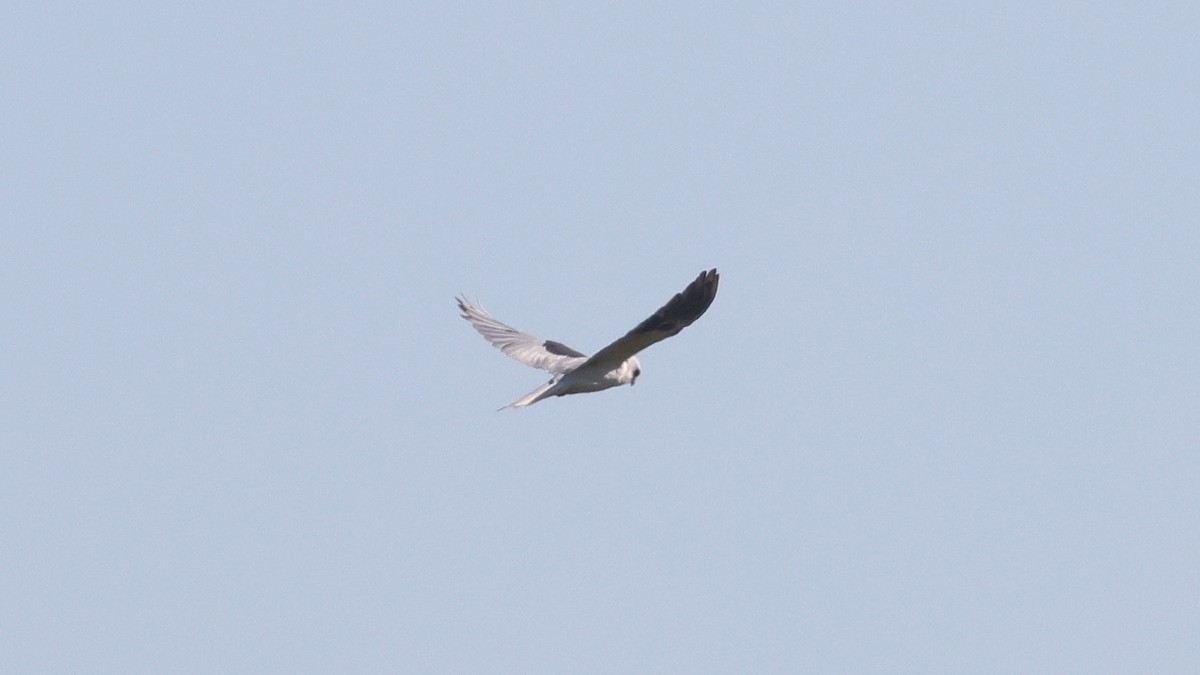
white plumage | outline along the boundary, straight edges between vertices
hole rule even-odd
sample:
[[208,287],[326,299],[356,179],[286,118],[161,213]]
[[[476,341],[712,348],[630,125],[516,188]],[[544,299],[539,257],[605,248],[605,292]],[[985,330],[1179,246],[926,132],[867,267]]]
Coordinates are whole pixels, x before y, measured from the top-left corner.
[[675,335],[705,313],[715,297],[719,279],[716,269],[702,273],[681,292],[672,297],[665,305],[631,331],[590,357],[563,344],[522,332],[495,319],[481,307],[472,304],[462,297],[456,298],[463,316],[486,339],[506,354],[529,366],[550,372],[555,377],[530,393],[505,407],[524,407],[548,397],[597,391],[625,384],[634,384],[641,371],[640,364],[634,355],[652,344]]

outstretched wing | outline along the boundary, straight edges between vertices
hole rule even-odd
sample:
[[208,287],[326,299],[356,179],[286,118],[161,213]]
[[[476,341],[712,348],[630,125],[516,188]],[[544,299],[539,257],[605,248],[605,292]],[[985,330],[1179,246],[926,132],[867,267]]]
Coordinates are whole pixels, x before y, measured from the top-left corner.
[[587,360],[587,356],[560,343],[540,338],[517,330],[493,318],[485,310],[470,303],[464,297],[458,297],[457,301],[463,317],[485,338],[496,347],[509,356],[529,366],[558,374],[570,371]]
[[675,335],[702,316],[714,300],[718,288],[719,276],[715,268],[702,273],[681,292],[672,297],[663,307],[624,336],[599,351],[586,362],[588,367],[599,367],[604,370],[615,367],[648,346]]

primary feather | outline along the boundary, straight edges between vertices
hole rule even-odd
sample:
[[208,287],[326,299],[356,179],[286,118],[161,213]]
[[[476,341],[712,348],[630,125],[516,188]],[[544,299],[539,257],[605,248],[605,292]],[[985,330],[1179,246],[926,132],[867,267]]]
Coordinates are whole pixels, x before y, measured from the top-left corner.
[[588,360],[589,365],[619,364],[651,345],[677,334],[705,313],[715,298],[719,281],[718,273],[713,269],[702,273],[681,292],[676,294],[661,308],[625,335],[599,351]]

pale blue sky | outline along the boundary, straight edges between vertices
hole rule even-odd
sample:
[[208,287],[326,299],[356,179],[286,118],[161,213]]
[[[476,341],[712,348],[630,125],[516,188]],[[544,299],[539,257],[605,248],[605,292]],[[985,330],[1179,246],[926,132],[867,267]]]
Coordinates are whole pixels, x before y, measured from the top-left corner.
[[[7,8],[0,19],[0,207],[5,225],[0,284],[6,318],[0,331],[0,657],[14,673],[1190,672],[1200,669],[1200,319],[1200,12],[1193,3],[821,3],[754,6],[342,3],[323,8],[238,2],[165,9],[149,4]],[[454,294],[478,296],[499,319],[589,352],[631,328],[706,267],[722,271],[721,291],[708,314],[682,334],[643,353],[639,385],[495,413],[545,377],[501,356],[457,317]]]

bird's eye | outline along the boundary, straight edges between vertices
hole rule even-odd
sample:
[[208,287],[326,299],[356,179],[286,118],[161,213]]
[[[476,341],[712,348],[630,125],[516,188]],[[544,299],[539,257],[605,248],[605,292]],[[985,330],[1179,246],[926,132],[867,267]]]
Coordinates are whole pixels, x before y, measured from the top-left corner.
[[634,373],[633,373],[635,378],[636,377],[640,376],[640,369],[635,369]]

